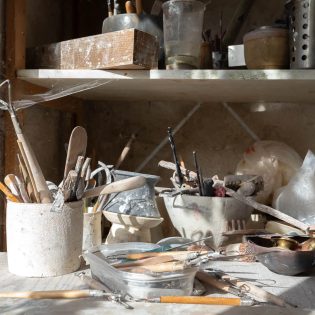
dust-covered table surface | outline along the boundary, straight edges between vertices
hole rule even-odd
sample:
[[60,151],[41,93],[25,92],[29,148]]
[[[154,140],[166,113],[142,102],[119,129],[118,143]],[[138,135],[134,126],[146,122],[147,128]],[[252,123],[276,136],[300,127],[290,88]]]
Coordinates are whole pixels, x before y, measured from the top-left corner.
[[[64,300],[59,299],[55,300],[34,300],[3,298],[0,299],[0,314],[91,314],[95,315],[100,314],[124,314],[128,313],[141,314],[170,314],[174,315],[191,314],[197,315],[210,314],[232,315],[257,314],[263,315],[278,314],[283,314],[287,315],[294,314],[315,314],[315,277],[311,275],[304,275],[292,277],[278,275],[271,272],[259,263],[223,262],[216,261],[208,265],[212,268],[221,270],[233,276],[237,277],[261,287],[266,290],[283,298],[289,302],[298,305],[299,309],[289,309],[268,305],[249,307],[233,307],[223,306],[201,305],[167,304],[135,302],[130,304],[135,308],[132,310],[126,310],[122,305],[97,298],[76,299]],[[57,290],[66,290],[89,289],[74,273],[59,277],[43,278],[29,278],[19,277],[9,273],[7,267],[7,258],[6,253],[0,253],[0,291],[34,291]],[[217,291],[214,289],[209,291],[209,296],[222,296],[222,292]]]

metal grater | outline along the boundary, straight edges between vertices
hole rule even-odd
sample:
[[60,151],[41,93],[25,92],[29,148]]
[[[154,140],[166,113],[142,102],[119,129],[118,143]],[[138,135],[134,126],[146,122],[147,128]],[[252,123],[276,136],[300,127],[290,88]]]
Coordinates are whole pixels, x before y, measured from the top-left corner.
[[315,68],[315,0],[289,0],[286,5],[289,11],[290,41],[290,68],[294,69]]

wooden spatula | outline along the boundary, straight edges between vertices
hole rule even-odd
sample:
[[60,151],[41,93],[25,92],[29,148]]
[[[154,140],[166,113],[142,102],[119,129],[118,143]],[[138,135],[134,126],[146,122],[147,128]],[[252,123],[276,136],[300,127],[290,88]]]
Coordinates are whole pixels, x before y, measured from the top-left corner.
[[144,185],[146,180],[143,176],[136,176],[134,177],[133,177],[117,181],[109,184],[96,187],[92,189],[88,190],[85,191],[82,198],[92,198],[100,195],[104,195],[114,193],[125,191],[138,188],[143,186]]
[[79,126],[78,126],[73,129],[73,130],[70,137],[69,142],[66,159],[64,173],[64,179],[66,178],[70,170],[74,169],[77,161],[78,156],[85,156],[87,145],[87,135],[86,131],[83,127]]
[[11,190],[12,194],[21,199],[21,198],[18,186],[16,182],[15,175],[13,174],[9,174],[5,176],[4,181],[4,182],[9,189]]

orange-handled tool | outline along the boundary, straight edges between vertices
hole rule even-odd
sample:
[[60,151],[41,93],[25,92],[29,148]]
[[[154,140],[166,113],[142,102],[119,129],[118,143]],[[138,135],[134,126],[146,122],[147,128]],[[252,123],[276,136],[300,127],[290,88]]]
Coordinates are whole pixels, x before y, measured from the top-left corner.
[[248,299],[234,298],[215,297],[201,296],[161,296],[159,299],[161,304],[162,303],[166,303],[187,304],[197,304],[216,305],[220,305],[241,306],[251,306],[255,304],[253,300]]
[[1,181],[0,183],[0,190],[6,195],[7,199],[8,199],[13,202],[21,202],[21,200],[20,200],[10,192],[10,191]]

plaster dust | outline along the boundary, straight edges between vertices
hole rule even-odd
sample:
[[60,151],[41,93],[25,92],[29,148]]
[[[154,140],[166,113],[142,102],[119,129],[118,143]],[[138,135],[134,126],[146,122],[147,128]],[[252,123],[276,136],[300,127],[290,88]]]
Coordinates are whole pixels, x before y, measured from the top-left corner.
[[[294,309],[282,308],[269,305],[254,307],[230,307],[226,306],[165,304],[153,303],[131,303],[134,308],[133,313],[143,315],[152,315],[169,314],[180,315],[184,314],[195,315],[213,314],[214,315],[268,315],[272,314],[279,315],[314,315],[314,277],[306,276],[292,277],[276,275],[258,263],[216,262],[211,264],[211,267],[217,268],[261,287],[284,298],[288,301],[302,306],[303,308]],[[97,299],[57,300],[33,300],[11,299],[0,299],[0,313],[5,314],[73,314],[80,315],[117,314],[131,312],[124,309],[121,305]],[[79,289],[87,289],[87,287],[74,273],[59,277],[47,278],[29,278],[27,279],[15,276],[9,273],[7,269],[5,253],[0,253],[0,272],[1,286],[0,291],[56,290]],[[219,296],[219,291],[211,293],[211,296]]]

